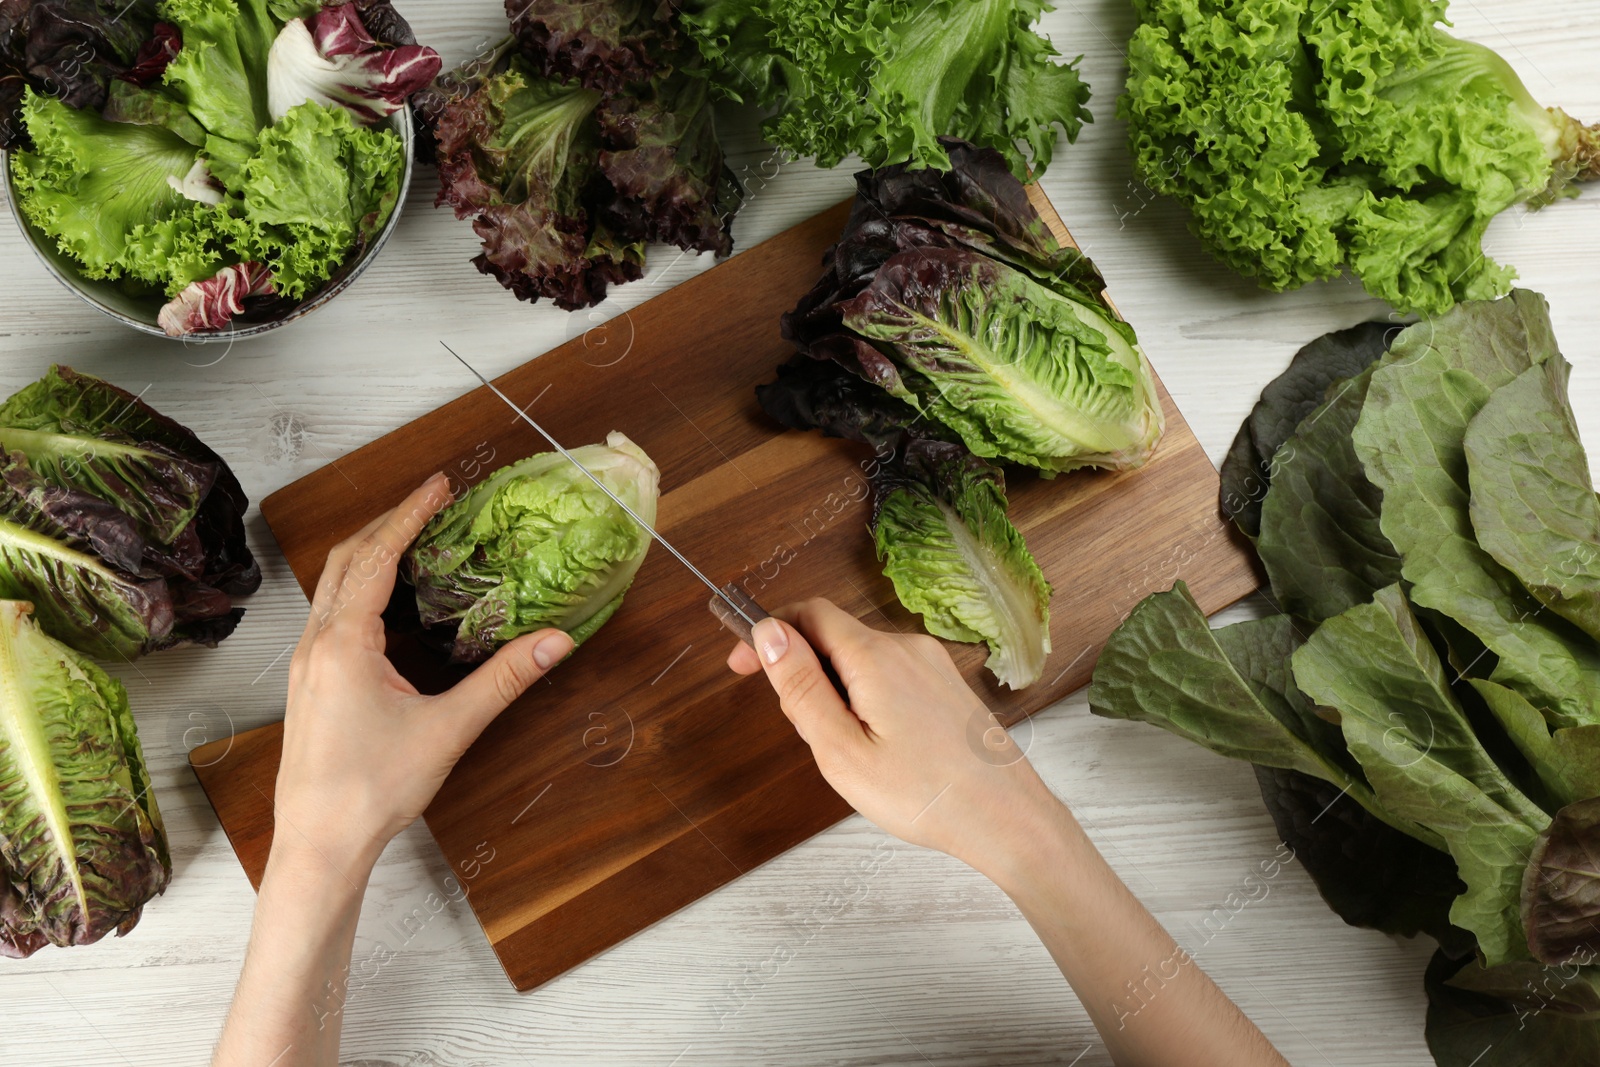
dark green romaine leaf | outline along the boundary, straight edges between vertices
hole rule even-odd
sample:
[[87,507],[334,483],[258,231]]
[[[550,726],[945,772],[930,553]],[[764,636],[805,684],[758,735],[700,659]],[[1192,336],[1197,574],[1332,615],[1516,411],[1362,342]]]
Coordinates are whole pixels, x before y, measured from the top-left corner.
[[1271,488],[1261,505],[1257,550],[1280,609],[1313,622],[1321,622],[1370,599],[1375,591],[1401,579],[1401,559],[1380,528],[1381,492],[1365,477],[1350,437],[1367,397],[1372,367],[1334,385],[1328,400],[1308,416],[1274,456]]
[[1360,764],[1383,810],[1425,827],[1444,840],[1468,889],[1451,908],[1450,921],[1476,935],[1481,953],[1490,965],[1528,956],[1518,909],[1523,874],[1537,834],[1548,825],[1549,817],[1516,788],[1487,753],[1451,693],[1440,661],[1397,585],[1379,591],[1372,602],[1353,608],[1321,626],[1293,656],[1295,681],[1309,698],[1336,711],[1349,750]]
[[1275,479],[1277,467],[1273,457],[1307,417],[1330,400],[1331,387],[1361,374],[1385,353],[1395,326],[1389,323],[1371,322],[1321,337],[1296,352],[1287,369],[1262,390],[1262,396],[1240,428],[1221,466],[1221,509],[1252,541],[1260,535],[1261,505]]
[[27,956],[47,944],[63,946],[93,943],[110,932],[126,933],[138,921],[143,904],[164,890],[171,871],[164,831],[123,687],[90,661],[44,635],[30,619],[28,604],[3,600],[0,605],[0,713],[0,955]]
[[1405,560],[1402,570],[1414,603],[1452,618],[1481,640],[1498,658],[1492,677],[1523,694],[1560,727],[1600,722],[1600,646],[1535,600],[1516,578],[1479,546],[1470,513],[1469,472],[1463,442],[1470,421],[1496,392],[1533,366],[1559,356],[1542,296],[1518,290],[1504,301],[1460,305],[1440,319],[1417,324],[1403,332],[1373,375],[1366,402],[1352,438],[1368,478],[1383,492],[1381,530]]
[[1124,469],[1147,462],[1161,436],[1164,420],[1152,373],[1131,329],[1094,297],[1064,295],[995,260],[963,249],[925,249],[893,255],[860,294],[833,307],[844,327],[887,353],[893,370],[885,375],[874,365],[861,364],[864,375],[958,432],[974,454],[1022,463],[1050,474],[1091,466]]
[[1113,634],[1102,651],[1087,698],[1093,712],[1102,716],[1148,722],[1227,757],[1300,772],[1333,783],[1378,818],[1420,841],[1442,847],[1442,838],[1418,824],[1382,808],[1341,743],[1283,668],[1304,640],[1289,617],[1277,616],[1213,631],[1181,581],[1171,591],[1146,597]]
[[1441,949],[1429,964],[1425,981],[1429,1002],[1426,1033],[1428,1045],[1438,1067],[1544,1067],[1600,1063],[1600,997],[1595,996],[1596,968],[1553,969],[1518,962],[1486,970],[1470,960],[1453,959]]
[[1596,497],[1588,462],[1566,391],[1570,366],[1558,355],[1526,371],[1493,394],[1467,427],[1463,445],[1469,469],[1473,528],[1482,547],[1517,578],[1543,604],[1596,639],[1600,639],[1600,500]]
[[1558,811],[1539,839],[1527,868],[1522,897],[1522,919],[1527,932],[1528,946],[1535,960],[1547,964],[1590,963],[1600,958],[1600,797],[1593,797],[1570,804]]
[[1512,743],[1527,761],[1553,803],[1548,806],[1551,811],[1578,800],[1600,795],[1600,724],[1561,728],[1552,733],[1543,715],[1519,693],[1487,680],[1473,678],[1467,680],[1499,723]]
[[1449,924],[1449,908],[1464,889],[1451,856],[1395,829],[1349,798],[1334,784],[1293,770],[1256,766],[1256,773],[1263,800],[1282,841],[1294,851],[1294,857],[1313,879],[1326,903],[1345,923],[1407,937],[1424,933],[1462,952],[1471,952],[1475,942],[1470,934]]
[[[541,453],[498,470],[426,525],[403,560],[402,572],[415,588],[421,625],[453,632],[452,662],[478,663],[515,637],[550,626],[566,630],[578,644],[596,632],[617,610],[649,548],[650,536],[560,453]],[[659,470],[642,450],[620,433],[611,433],[605,444],[572,449],[573,459],[603,481],[647,523],[653,523],[659,494]]]
[[986,664],[1002,685],[1021,690],[1039,679],[1051,649],[1048,605],[1052,591],[1020,534],[1006,516],[1007,501],[1002,471],[957,445],[925,441],[913,443],[895,462],[881,465],[874,481],[876,499],[872,529],[877,553],[901,603],[921,616],[928,632],[956,641],[987,644],[991,654]]

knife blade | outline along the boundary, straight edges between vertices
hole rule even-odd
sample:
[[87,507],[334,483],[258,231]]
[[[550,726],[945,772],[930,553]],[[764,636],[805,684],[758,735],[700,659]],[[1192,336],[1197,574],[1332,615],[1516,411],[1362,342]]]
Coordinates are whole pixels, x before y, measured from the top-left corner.
[[751,631],[755,624],[770,616],[754,600],[732,583],[725,588],[717,585],[608,487],[604,482],[580,463],[538,422],[446,343],[441,341],[444,348],[485,386],[498,397],[572,465],[599,488],[636,523],[714,593],[710,603],[711,610],[721,623],[747,644],[753,645]]

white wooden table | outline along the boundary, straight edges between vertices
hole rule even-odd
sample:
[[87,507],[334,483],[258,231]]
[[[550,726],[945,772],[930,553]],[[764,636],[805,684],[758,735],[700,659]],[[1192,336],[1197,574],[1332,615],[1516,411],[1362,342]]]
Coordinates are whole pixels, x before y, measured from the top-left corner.
[[[525,1064],[1108,1064],[1091,1026],[1032,933],[999,891],[951,859],[893,842],[892,860],[865,883],[853,880],[857,862],[889,839],[857,816],[530,995],[512,991],[465,904],[452,904],[407,935],[400,924],[443,886],[448,869],[420,824],[391,845],[371,885],[358,937],[358,959],[383,940],[397,957],[350,999],[343,1062],[371,1067]],[[137,337],[79,303],[36,264],[9,219],[0,220],[0,387],[8,394],[59,361],[118,382],[194,429],[229,459],[256,499],[467,391],[472,384],[437,345],[442,338],[496,375],[712,265],[709,259],[652,249],[647,279],[621,288],[590,316],[521,304],[473,269],[471,227],[432,207],[432,171],[422,170],[393,243],[355,287],[303,325],[226,352]],[[1042,774],[1073,806],[1126,881],[1296,1065],[1424,1064],[1422,971],[1432,947],[1343,926],[1292,863],[1214,936],[1202,924],[1278,845],[1249,770],[1149,727],[1095,719],[1080,694],[1017,728]],[[163,1067],[204,1063],[219,1031],[246,944],[254,896],[184,758],[195,743],[282,717],[288,653],[307,606],[258,514],[250,533],[267,578],[237,635],[216,651],[175,651],[115,672],[127,683],[171,839],[175,877],[130,937],[0,963],[0,1063],[22,1067],[97,1063]],[[1097,121],[1057,157],[1044,186],[1110,286],[1209,454],[1218,461],[1257,395],[1301,343],[1385,312],[1349,282],[1272,296],[1219,268],[1187,233],[1179,207],[1154,201],[1132,181],[1124,125],[1113,117],[1133,15],[1124,0],[1063,0],[1044,26],[1066,54],[1084,53]],[[1590,443],[1600,438],[1600,199],[1593,193],[1538,214],[1516,212],[1494,224],[1488,247],[1549,298],[1574,373],[1573,398]],[[1542,101],[1600,120],[1600,12],[1584,0],[1455,0],[1458,33],[1500,49]],[[851,166],[824,173],[801,161],[777,170],[749,119],[724,124],[724,138],[752,193],[734,232],[745,249],[851,194]],[[420,37],[457,63],[505,26],[495,0],[401,0]],[[799,950],[780,968],[774,956],[785,943]]]

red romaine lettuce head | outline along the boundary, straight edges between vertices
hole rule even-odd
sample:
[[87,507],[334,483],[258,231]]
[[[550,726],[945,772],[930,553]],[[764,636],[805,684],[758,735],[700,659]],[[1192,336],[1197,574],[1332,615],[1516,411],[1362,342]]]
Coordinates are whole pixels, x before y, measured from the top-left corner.
[[125,934],[138,922],[143,905],[165,890],[171,871],[166,837],[124,688],[88,659],[50,638],[37,624],[28,603],[6,600],[0,603],[0,650],[8,667],[0,714],[0,780],[6,784],[6,802],[0,813],[0,919],[0,956],[25,957],[47,945],[88,945],[111,933]]
[[679,40],[670,0],[506,0],[506,11],[521,54],[545,77],[575,81],[588,88],[614,95],[630,85],[648,81],[672,65]]
[[192,283],[175,298],[162,308],[158,316],[158,323],[169,336],[180,337],[195,333],[214,332],[225,328],[234,317],[244,311],[248,300],[257,297],[272,295],[275,291],[271,270],[259,263],[244,263],[224,268],[211,278]]
[[415,45],[384,47],[366,27],[354,2],[323,8],[306,19],[289,19],[272,46],[268,61],[269,109],[274,119],[282,119],[290,109],[311,99],[327,106],[342,105],[363,123],[371,125],[398,111],[412,94],[432,83],[442,67],[440,57],[433,49]]
[[258,589],[262,575],[246,543],[243,516],[249,501],[228,466],[189,431],[125,391],[93,377],[58,366],[0,406],[0,595],[33,601],[40,624],[54,636],[91,655],[122,659],[188,642],[212,645],[232,632],[243,612],[231,606],[229,595],[246,595]]

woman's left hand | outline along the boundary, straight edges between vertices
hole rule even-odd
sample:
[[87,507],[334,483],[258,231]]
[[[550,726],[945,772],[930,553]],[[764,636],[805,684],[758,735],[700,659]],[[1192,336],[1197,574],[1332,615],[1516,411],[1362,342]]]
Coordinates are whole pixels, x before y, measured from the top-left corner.
[[309,846],[342,869],[369,867],[389,841],[422,813],[463,753],[495,717],[573,649],[571,637],[557,629],[544,630],[513,640],[448,693],[423,697],[386,659],[382,614],[395,586],[400,558],[426,523],[451,501],[446,477],[435,475],[396,508],[332,550],[315,594],[309,621],[291,662],[283,750],[275,797],[276,835]]

